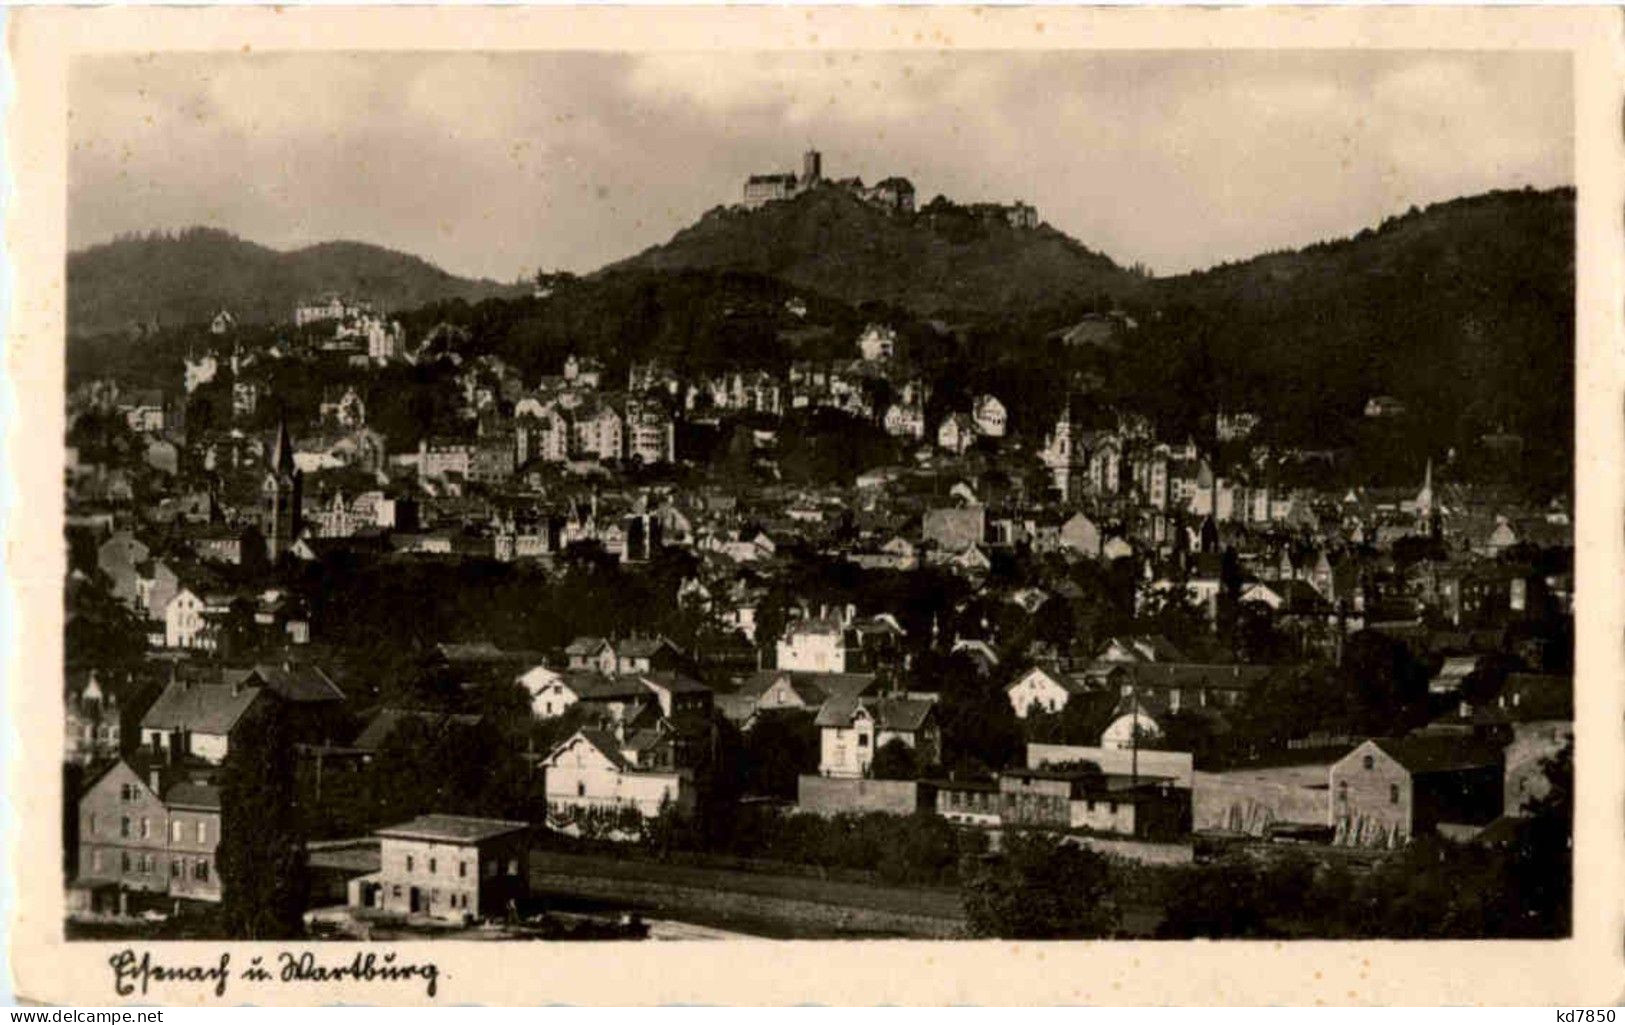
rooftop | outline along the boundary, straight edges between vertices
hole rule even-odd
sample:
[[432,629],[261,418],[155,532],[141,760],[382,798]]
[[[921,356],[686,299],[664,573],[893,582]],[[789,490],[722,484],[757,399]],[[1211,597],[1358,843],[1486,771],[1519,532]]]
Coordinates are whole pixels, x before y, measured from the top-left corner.
[[419,815],[407,822],[377,830],[376,835],[389,838],[430,840],[454,843],[477,843],[500,836],[530,829],[530,825],[524,822],[440,814]]

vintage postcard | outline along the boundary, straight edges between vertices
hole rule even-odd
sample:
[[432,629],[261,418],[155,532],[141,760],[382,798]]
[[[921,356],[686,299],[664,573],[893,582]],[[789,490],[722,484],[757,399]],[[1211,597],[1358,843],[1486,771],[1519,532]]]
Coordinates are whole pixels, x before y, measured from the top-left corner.
[[1601,1004],[1625,991],[1625,605],[1620,12],[1601,9],[776,8],[29,9],[10,13],[7,587],[15,622],[6,651],[12,963],[20,996],[45,1003]]

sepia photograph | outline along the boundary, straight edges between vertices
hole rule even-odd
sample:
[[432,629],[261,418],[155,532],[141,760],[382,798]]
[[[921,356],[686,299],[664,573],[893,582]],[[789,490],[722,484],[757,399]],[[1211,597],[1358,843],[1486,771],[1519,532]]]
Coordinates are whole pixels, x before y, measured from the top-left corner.
[[61,758],[30,770],[59,776],[59,928],[67,947],[109,945],[116,982],[146,978],[182,942],[296,944],[313,965],[409,943],[393,977],[435,994],[438,952],[462,943],[597,943],[601,958],[665,941],[1145,941],[1174,955],[1181,941],[1568,940],[1576,934],[1576,594],[1577,290],[1577,56],[1559,47],[1099,47],[1048,42],[984,49],[962,35],[718,49],[242,47],[100,50],[65,59],[60,390],[28,397],[62,418],[59,533]]

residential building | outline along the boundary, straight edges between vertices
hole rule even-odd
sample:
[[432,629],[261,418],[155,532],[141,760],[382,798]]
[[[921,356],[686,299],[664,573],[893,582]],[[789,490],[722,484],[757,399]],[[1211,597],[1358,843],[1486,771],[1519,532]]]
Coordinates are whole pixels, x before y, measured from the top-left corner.
[[265,688],[246,684],[240,680],[226,683],[201,683],[177,678],[169,683],[140,721],[141,747],[148,752],[164,752],[173,757],[189,757],[213,764],[222,763],[229,752],[231,738],[240,728],[265,711],[270,700]]
[[887,410],[883,419],[883,427],[888,435],[918,440],[923,438],[925,431],[925,416],[923,408],[918,405],[899,402],[891,405]]
[[781,670],[821,673],[844,673],[848,671],[846,633],[844,624],[840,619],[832,617],[811,617],[790,621],[776,646],[776,667]]
[[1007,412],[1005,406],[997,397],[990,394],[985,394],[977,397],[974,401],[971,416],[977,431],[984,436],[994,438],[1001,438],[1005,436],[1007,428]]
[[838,696],[830,699],[821,707],[815,721],[820,730],[820,775],[842,777],[868,777],[876,750],[897,738],[914,751],[918,765],[936,764],[941,754],[941,737],[933,702],[919,698]]
[[895,353],[896,333],[889,325],[868,324],[856,342],[863,359],[868,362],[876,362],[892,359]]
[[350,906],[409,916],[420,916],[460,922],[478,918],[498,918],[513,911],[519,901],[529,897],[529,856],[532,828],[529,823],[443,814],[428,814],[374,832],[379,841],[380,871],[351,880],[348,887]]
[[645,758],[649,748],[664,738],[648,736],[653,730],[630,738],[605,730],[581,729],[553,750],[543,763],[549,812],[564,815],[579,811],[632,809],[645,818],[655,817],[665,807],[686,811],[694,806],[695,792],[691,770],[674,764],[679,759]]
[[222,832],[219,789],[171,769],[120,758],[92,779],[77,800],[78,832],[77,873],[80,884],[113,883],[122,891],[139,891],[203,901],[219,901],[221,891],[215,853]]
[[936,437],[938,447],[957,455],[961,455],[968,450],[978,437],[976,425],[969,416],[963,413],[953,413],[946,417],[939,426]]

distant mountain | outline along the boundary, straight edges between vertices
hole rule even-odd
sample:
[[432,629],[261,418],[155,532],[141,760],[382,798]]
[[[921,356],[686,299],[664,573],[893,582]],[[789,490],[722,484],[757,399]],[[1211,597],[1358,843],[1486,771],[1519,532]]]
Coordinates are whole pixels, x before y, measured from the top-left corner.
[[1155,281],[1146,295],[1141,332],[1125,353],[1118,389],[1144,398],[1164,420],[1246,408],[1262,412],[1288,442],[1334,444],[1379,427],[1361,413],[1368,398],[1392,395],[1408,410],[1395,435],[1420,451],[1389,451],[1412,477],[1424,457],[1454,449],[1466,459],[1486,435],[1517,434],[1526,445],[1525,469],[1533,474],[1542,457],[1556,473],[1566,473],[1572,450],[1575,335],[1575,192],[1567,189],[1499,191],[1411,210],[1348,238]]
[[740,270],[763,274],[852,303],[874,300],[891,303],[924,315],[943,313],[993,313],[1064,305],[1105,295],[1120,299],[1143,289],[1144,280],[1046,224],[1024,230],[947,203],[934,203],[913,214],[892,214],[858,199],[843,189],[828,186],[753,210],[717,207],[667,242],[611,266],[606,271],[716,269]]
[[283,253],[215,229],[194,228],[175,233],[123,238],[69,254],[67,269],[67,320],[69,334],[79,336],[121,331],[135,323],[169,326],[208,321],[221,309],[230,310],[239,321],[256,322],[290,319],[296,302],[333,291],[351,295],[389,311],[414,308],[439,300],[460,298],[472,301],[516,292],[515,287],[454,276],[415,256],[359,242],[327,242]]

